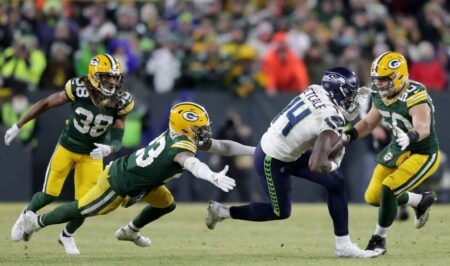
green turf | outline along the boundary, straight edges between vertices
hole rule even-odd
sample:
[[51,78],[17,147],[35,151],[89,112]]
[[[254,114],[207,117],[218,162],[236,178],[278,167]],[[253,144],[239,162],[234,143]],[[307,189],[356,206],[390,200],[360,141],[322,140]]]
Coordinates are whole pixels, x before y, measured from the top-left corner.
[[[45,228],[35,234],[29,243],[10,241],[10,229],[24,204],[0,204],[0,265],[22,264],[33,265],[171,265],[398,265],[450,265],[450,205],[438,205],[432,208],[430,220],[424,229],[418,230],[413,227],[411,218],[408,222],[396,222],[390,232],[388,242],[388,253],[383,257],[365,260],[349,259],[338,259],[334,257],[334,241],[331,222],[325,204],[309,205],[294,205],[291,218],[284,221],[257,223],[241,221],[226,221],[219,224],[212,232],[205,227],[206,204],[179,204],[174,212],[146,227],[142,232],[153,240],[152,246],[148,248],[137,247],[132,242],[119,242],[114,237],[114,230],[127,223],[143,205],[137,205],[127,209],[121,208],[109,215],[89,218],[76,235],[77,243],[82,255],[77,257],[67,256],[56,241],[62,225]],[[350,205],[350,227],[352,240],[364,248],[375,226],[376,208],[364,205]]]

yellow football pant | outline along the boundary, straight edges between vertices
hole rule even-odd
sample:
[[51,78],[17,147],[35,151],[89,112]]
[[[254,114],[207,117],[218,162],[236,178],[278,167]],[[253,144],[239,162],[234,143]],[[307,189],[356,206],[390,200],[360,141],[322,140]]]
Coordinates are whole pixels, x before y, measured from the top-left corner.
[[[128,199],[122,197],[111,188],[108,179],[110,166],[108,165],[102,173],[97,184],[86,193],[78,202],[78,207],[82,215],[87,216],[104,215],[116,209],[120,205],[125,203]],[[168,188],[162,185],[151,190],[148,194],[144,196],[142,200],[147,203],[156,208],[166,208],[173,204],[174,199]]]
[[430,155],[424,154],[415,154],[405,153],[405,156],[402,156],[403,161],[399,163],[397,168],[388,168],[380,164],[377,165],[375,169],[369,185],[365,193],[365,201],[371,205],[379,206],[382,184],[388,187],[393,191],[395,196],[399,196],[403,193],[412,190],[420,184],[436,171],[439,165],[440,159],[440,153],[438,152]]
[[92,159],[90,155],[71,152],[59,144],[58,144],[52,156],[46,172],[45,181],[43,187],[43,192],[53,196],[59,196],[69,173],[73,168],[75,169],[74,176],[75,198],[77,200],[81,198],[86,192],[96,184],[97,180],[103,169],[103,159]]

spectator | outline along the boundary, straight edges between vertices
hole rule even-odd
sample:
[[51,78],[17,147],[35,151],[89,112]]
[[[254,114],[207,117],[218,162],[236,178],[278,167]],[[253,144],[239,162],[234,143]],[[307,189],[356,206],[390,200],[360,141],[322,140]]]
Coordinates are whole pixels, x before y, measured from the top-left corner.
[[257,26],[254,32],[250,37],[247,42],[256,52],[257,54],[257,58],[260,59],[264,58],[272,48],[271,38],[273,33],[273,28],[272,24],[266,21],[263,22]]
[[269,95],[273,95],[279,92],[300,92],[306,89],[309,84],[308,72],[303,61],[298,58],[288,46],[286,40],[286,33],[277,33],[274,37],[274,44],[275,48],[269,52],[262,62],[262,69],[267,78],[266,91]]
[[445,77],[444,67],[440,61],[436,58],[434,49],[431,43],[427,41],[424,41],[419,44],[418,49],[419,57],[419,61],[413,62],[410,67],[410,78],[422,83],[428,88],[426,89],[441,91],[445,89],[446,82]]
[[71,57],[72,48],[66,44],[62,42],[56,42],[52,44],[50,51],[50,56],[48,64],[40,84],[42,89],[49,89],[60,90],[64,89],[66,82],[75,75]]
[[3,79],[4,85],[13,89],[17,89],[14,87],[24,87],[31,91],[37,90],[36,89],[47,63],[45,56],[41,51],[36,48],[37,42],[36,38],[31,35],[16,38],[14,45],[4,50],[0,55],[0,79]]

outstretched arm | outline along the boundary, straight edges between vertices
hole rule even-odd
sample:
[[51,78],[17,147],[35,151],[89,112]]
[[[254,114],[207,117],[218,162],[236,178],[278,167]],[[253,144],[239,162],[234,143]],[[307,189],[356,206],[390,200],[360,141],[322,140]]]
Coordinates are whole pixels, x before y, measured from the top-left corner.
[[43,113],[50,109],[61,105],[65,103],[69,100],[66,95],[64,91],[54,93],[47,97],[39,101],[31,107],[29,111],[15,124],[10,128],[7,131],[4,137],[4,141],[6,145],[9,145],[19,133],[21,127],[31,120],[36,118]]
[[333,131],[329,130],[324,130],[326,131],[321,132],[316,141],[313,148],[312,154],[309,161],[309,166],[312,171],[322,173],[329,173],[337,169],[340,166],[335,162],[328,161],[329,156],[333,149],[334,145],[338,140],[339,136]]
[[254,155],[255,147],[244,145],[234,141],[228,140],[223,140],[209,139],[199,146],[200,149],[223,156],[229,156],[250,155]]
[[221,172],[217,173],[213,171],[204,163],[195,157],[193,153],[189,152],[181,152],[174,157],[174,161],[178,163],[187,170],[192,173],[195,177],[206,180],[212,183],[219,188],[226,192],[232,190],[235,186],[235,180],[227,176],[228,166],[225,167]]
[[352,128],[344,133],[343,136],[344,141],[348,142],[362,138],[368,135],[374,129],[379,125],[382,118],[382,117],[379,111],[375,106],[373,103],[372,106],[370,110],[367,115]]
[[30,109],[17,123],[17,127],[20,128],[29,121],[36,118],[43,113],[52,108],[62,105],[68,101],[69,100],[66,95],[64,91],[60,91],[52,94],[46,98],[42,99],[33,105]]

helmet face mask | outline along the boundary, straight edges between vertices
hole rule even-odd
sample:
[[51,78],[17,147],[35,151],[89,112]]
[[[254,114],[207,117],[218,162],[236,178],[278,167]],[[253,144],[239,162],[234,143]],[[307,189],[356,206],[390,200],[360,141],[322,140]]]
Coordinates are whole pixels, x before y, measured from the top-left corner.
[[353,120],[356,116],[352,115],[359,110],[359,102],[355,100],[358,93],[358,81],[356,76],[353,72],[346,68],[342,67],[335,67],[326,71],[322,79],[322,86],[329,94],[332,99],[335,103],[338,108],[343,114],[348,121]]
[[105,96],[111,97],[121,85],[123,75],[121,66],[119,61],[113,57],[108,54],[100,54],[92,58],[90,62],[88,70],[89,70],[88,77],[90,81],[94,88],[95,88]]
[[394,52],[389,51],[382,54],[375,59],[372,64],[370,73],[371,79],[371,86],[382,98],[388,105],[396,101],[400,92],[407,86],[405,86],[408,82],[408,69],[406,60],[401,54]]
[[169,124],[169,128],[171,132],[178,135],[182,135],[186,136],[196,143],[206,140],[211,137],[211,125],[208,114],[203,106],[192,102],[182,102],[172,107],[170,111]]

